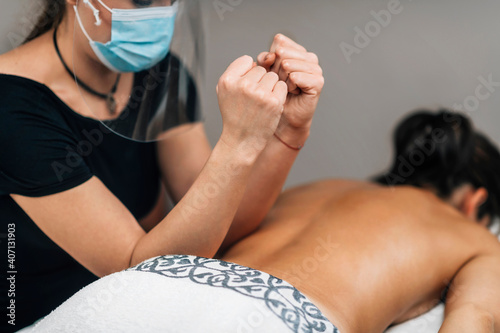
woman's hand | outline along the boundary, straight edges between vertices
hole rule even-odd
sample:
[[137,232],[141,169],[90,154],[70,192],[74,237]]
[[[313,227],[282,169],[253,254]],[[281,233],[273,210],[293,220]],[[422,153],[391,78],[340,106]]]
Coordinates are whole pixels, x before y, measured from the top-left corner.
[[319,64],[318,57],[313,53],[308,52],[304,47],[296,43],[282,34],[277,34],[274,39],[270,51],[261,53],[258,58],[258,64],[267,70],[279,75],[279,79],[286,82],[289,93],[284,107],[284,111],[278,128],[276,133],[279,137],[290,145],[299,147],[303,145],[308,136],[313,117],[324,83],[324,79],[322,69]]
[[281,117],[288,92],[286,83],[279,80],[279,76],[273,72],[269,72],[264,68],[255,64],[250,56],[243,56],[234,61],[220,78],[217,87],[218,100],[223,122],[222,141],[229,146],[255,158],[261,153],[276,130]]

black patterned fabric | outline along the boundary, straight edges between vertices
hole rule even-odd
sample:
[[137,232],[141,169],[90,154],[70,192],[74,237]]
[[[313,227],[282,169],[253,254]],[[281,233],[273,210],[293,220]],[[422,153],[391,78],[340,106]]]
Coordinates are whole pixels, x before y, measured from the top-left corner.
[[127,270],[132,271],[148,272],[158,274],[167,278],[188,279],[194,283],[216,288],[225,288],[248,297],[261,300],[270,311],[284,322],[291,332],[309,333],[324,332],[339,333],[338,329],[324,317],[319,309],[299,291],[287,282],[264,272],[247,267],[219,260],[185,255],[173,255],[153,258]]

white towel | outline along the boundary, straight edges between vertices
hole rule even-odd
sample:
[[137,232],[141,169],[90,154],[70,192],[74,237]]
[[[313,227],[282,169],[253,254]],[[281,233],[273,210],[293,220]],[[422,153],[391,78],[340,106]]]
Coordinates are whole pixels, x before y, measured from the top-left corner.
[[129,270],[107,276],[84,288],[38,323],[30,333],[77,333],[170,332],[174,333],[185,332],[249,333],[254,332],[320,332],[339,333],[336,329],[307,298],[286,282],[256,270],[218,260],[187,256],[166,256],[151,259]]
[[420,316],[413,319],[392,327],[385,332],[387,333],[438,333],[444,319],[444,312],[445,308],[444,304],[440,304],[434,308],[430,311]]

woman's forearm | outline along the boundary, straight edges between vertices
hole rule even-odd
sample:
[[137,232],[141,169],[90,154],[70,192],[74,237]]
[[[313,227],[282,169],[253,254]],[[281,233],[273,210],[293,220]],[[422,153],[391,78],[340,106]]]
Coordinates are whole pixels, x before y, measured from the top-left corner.
[[138,241],[131,258],[131,266],[144,260],[158,255],[175,254],[189,254],[207,257],[211,257],[215,254],[225,238],[244,193],[253,167],[260,152],[245,147],[240,149],[228,146],[221,139],[214,148],[210,157],[196,181],[183,198],[165,218],[152,230]]
[[[249,183],[230,229],[224,242],[223,249],[254,231],[260,224],[275,202],[281,191],[293,164],[299,152],[288,147],[274,137],[268,144],[258,159],[252,171],[250,178]],[[302,139],[305,142],[309,134],[308,130],[307,133],[301,133]]]

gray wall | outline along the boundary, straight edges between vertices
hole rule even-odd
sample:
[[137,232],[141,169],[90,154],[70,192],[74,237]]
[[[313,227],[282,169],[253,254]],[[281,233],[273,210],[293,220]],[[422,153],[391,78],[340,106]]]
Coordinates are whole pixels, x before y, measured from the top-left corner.
[[[292,170],[287,186],[320,178],[331,177],[364,178],[386,167],[391,157],[390,134],[395,124],[406,112],[421,107],[451,107],[457,103],[472,102],[480,77],[492,76],[493,81],[500,82],[500,22],[498,18],[500,11],[500,2],[494,0],[486,1],[444,0],[401,0],[387,26],[377,31],[371,11],[378,12],[392,5],[395,0],[265,0],[205,0],[204,5],[208,23],[208,52],[206,82],[203,94],[209,139],[215,143],[222,128],[214,88],[219,77],[231,61],[245,53],[256,57],[259,52],[267,50],[275,33],[282,32],[292,37],[309,49],[317,53],[324,69],[326,84],[316,115],[311,137]],[[0,27],[0,53],[13,46],[8,37],[14,33],[22,35],[28,16],[21,13],[37,7],[32,5],[34,0],[1,0]],[[496,142],[500,142],[500,132],[496,129],[500,122],[500,87],[494,87],[495,91],[478,105],[469,105],[470,114],[477,126],[492,137]],[[356,26],[364,30],[367,24],[372,30],[371,42],[352,55],[350,64],[340,49],[341,42],[355,46]],[[214,7],[222,4],[229,9],[220,15]]]

